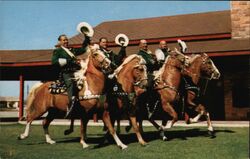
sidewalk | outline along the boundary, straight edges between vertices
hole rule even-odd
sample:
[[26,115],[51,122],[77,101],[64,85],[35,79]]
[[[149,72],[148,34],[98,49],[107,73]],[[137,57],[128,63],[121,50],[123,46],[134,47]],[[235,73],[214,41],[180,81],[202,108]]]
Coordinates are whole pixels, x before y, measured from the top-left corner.
[[[26,124],[26,121],[18,121],[18,111],[0,111],[0,125],[7,124],[13,124],[15,123]],[[216,127],[249,127],[249,121],[212,121],[213,126]],[[207,125],[206,121],[204,121],[197,123],[187,125],[184,120],[181,120],[174,124],[176,125],[173,126],[186,127],[206,127]],[[56,119],[50,124],[53,125],[70,125],[70,120],[66,119]],[[90,126],[103,126],[103,124],[102,120],[98,120],[98,122],[94,122],[93,120],[90,120],[88,124]],[[38,120],[36,120],[31,123],[34,125],[41,125],[42,123],[42,119]],[[121,126],[127,126],[128,124],[128,120],[122,120],[121,122]],[[143,122],[143,126],[152,126],[152,124],[145,120]],[[80,121],[79,120],[75,120],[75,125],[80,125]],[[161,124],[161,121],[159,120],[155,121],[159,124]],[[43,117],[44,117],[47,115],[45,114]]]
[[[249,127],[249,121],[212,121],[214,127]],[[180,127],[207,127],[207,123],[208,122],[204,121],[197,123],[187,125],[185,122],[186,121],[179,121],[173,126]],[[53,125],[70,125],[70,120],[64,119],[56,119],[50,124]],[[90,126],[103,126],[103,122],[100,120],[97,122],[92,121],[94,120],[90,120],[88,124]],[[42,120],[37,120],[31,123],[34,125],[40,125],[42,124]],[[128,120],[122,120],[120,125],[123,126],[127,126],[128,124]],[[152,126],[152,124],[145,120],[144,122],[143,120],[143,126]],[[74,125],[80,125],[80,121],[76,119]],[[22,124],[26,124],[26,121],[19,121],[18,123]],[[161,124],[161,121],[159,120],[155,121],[159,124]]]

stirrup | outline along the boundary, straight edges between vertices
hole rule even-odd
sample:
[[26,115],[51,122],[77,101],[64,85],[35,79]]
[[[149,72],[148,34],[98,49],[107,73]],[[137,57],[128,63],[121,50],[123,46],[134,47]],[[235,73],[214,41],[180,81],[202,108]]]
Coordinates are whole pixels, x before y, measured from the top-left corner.
[[66,114],[64,118],[67,119],[71,117],[73,108],[74,106],[69,107],[71,108],[67,108],[67,110]]

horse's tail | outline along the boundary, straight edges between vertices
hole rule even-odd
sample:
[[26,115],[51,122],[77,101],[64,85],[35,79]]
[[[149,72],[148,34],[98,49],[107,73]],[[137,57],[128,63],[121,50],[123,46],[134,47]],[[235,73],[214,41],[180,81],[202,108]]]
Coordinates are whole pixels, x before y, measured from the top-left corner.
[[27,104],[26,108],[27,116],[34,110],[34,106],[33,104],[35,97],[36,91],[43,83],[41,82],[36,83],[35,85],[33,85],[27,98]]

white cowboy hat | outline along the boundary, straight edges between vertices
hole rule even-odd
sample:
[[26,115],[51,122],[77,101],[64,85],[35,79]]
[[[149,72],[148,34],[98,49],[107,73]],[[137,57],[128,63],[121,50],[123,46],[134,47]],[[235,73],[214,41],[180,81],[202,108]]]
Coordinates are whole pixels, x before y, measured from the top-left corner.
[[179,44],[181,48],[181,52],[184,53],[187,51],[187,46],[185,42],[179,39],[177,41]]
[[118,45],[123,46],[127,46],[129,42],[129,41],[128,37],[124,34],[118,34],[115,38],[115,43]]
[[84,34],[89,37],[93,37],[94,33],[94,31],[91,25],[86,22],[80,22],[77,26],[77,31],[82,34]]

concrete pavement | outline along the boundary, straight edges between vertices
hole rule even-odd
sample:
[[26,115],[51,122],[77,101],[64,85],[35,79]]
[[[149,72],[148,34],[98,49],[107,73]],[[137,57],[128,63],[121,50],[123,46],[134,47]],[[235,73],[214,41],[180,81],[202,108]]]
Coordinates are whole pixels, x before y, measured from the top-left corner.
[[[249,121],[212,121],[214,127],[249,127]],[[190,124],[186,124],[185,121],[181,121],[183,120],[179,121],[173,126],[178,127],[207,127],[207,125],[206,121],[203,121],[198,123]],[[50,124],[53,125],[70,125],[70,120],[64,119],[56,119]],[[90,126],[103,126],[103,122],[100,120],[97,122],[92,121],[94,120],[90,120],[88,124]],[[42,124],[42,120],[37,120],[31,123],[34,125],[40,125]],[[126,126],[129,124],[128,121],[129,120],[122,120],[121,122],[121,126]],[[152,124],[145,120],[144,122],[143,120],[143,126],[152,126]],[[76,119],[75,124],[76,125],[80,125],[80,121]],[[26,124],[26,122],[24,121],[19,121],[18,123],[22,124]],[[159,124],[162,122],[159,120],[155,121]]]

